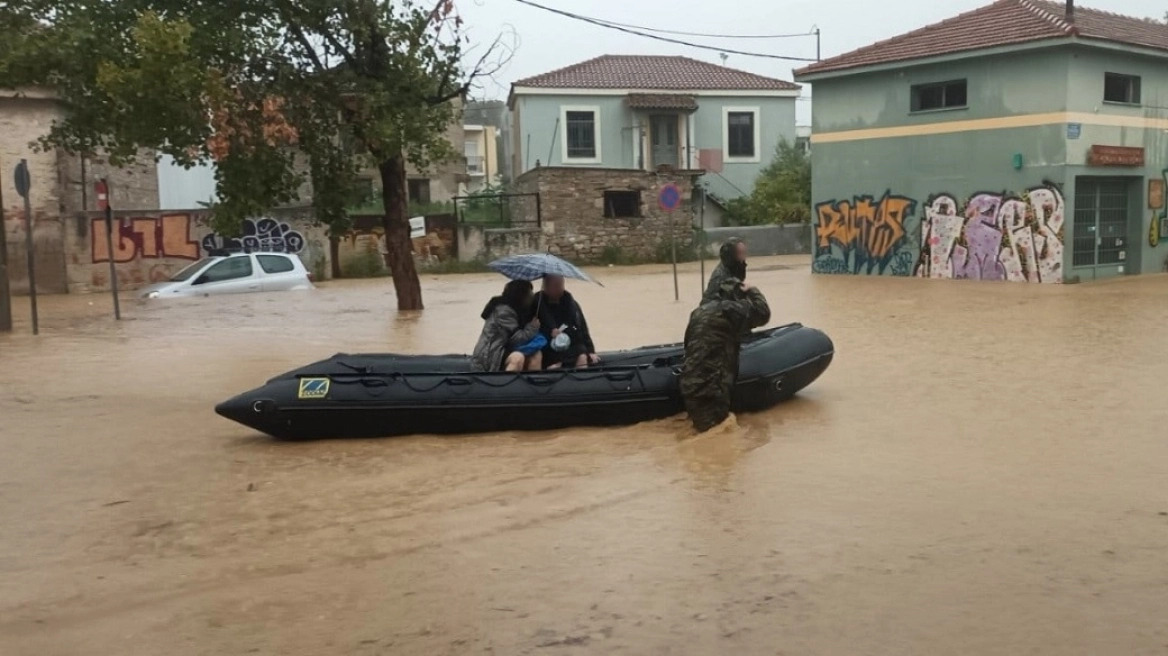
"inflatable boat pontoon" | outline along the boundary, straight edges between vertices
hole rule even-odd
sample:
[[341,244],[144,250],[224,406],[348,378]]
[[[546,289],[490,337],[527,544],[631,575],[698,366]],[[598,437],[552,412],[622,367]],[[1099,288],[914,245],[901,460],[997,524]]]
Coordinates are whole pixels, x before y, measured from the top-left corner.
[[[503,430],[540,430],[579,426],[623,425],[671,416],[684,410],[677,379],[684,359],[681,343],[600,354],[602,364],[588,369],[521,373],[469,373],[469,358],[463,355],[423,356],[388,354],[339,354],[270,379],[265,385],[222,402],[215,409],[218,414],[277,438],[296,439],[489,432]],[[733,401],[735,411],[758,411],[787,399],[817,379],[830,364],[835,349],[832,342],[823,332],[796,324],[755,332],[744,341]]]

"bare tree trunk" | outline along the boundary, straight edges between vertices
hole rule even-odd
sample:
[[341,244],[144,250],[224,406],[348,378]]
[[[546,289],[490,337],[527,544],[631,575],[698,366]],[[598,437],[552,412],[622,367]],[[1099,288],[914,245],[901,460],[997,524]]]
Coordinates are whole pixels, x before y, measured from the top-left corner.
[[379,165],[383,194],[383,226],[385,231],[386,255],[386,264],[392,274],[399,310],[423,310],[423,302],[419,279],[412,254],[408,216],[405,162],[404,157],[400,154],[381,161]]

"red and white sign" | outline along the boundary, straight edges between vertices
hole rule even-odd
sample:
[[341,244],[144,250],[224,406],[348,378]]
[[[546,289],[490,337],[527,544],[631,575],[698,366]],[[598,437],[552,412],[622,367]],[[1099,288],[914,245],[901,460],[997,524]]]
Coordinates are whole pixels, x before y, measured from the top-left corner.
[[104,180],[98,180],[94,185],[96,196],[98,209],[104,211],[109,208],[108,185]]

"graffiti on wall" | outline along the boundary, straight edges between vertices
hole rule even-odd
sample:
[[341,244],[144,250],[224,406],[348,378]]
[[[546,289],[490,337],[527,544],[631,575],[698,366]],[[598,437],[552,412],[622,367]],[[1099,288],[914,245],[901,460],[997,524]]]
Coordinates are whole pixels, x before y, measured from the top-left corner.
[[967,279],[1062,283],[1063,237],[1065,206],[1061,191],[1054,183],[1045,183],[1019,195],[1000,193],[976,193],[963,206],[950,194],[937,194],[928,199],[925,205],[921,236],[921,252],[916,272],[917,277],[952,279]]
[[887,273],[904,276],[911,275],[914,256],[905,221],[915,212],[917,202],[904,196],[893,195],[889,190],[878,200],[871,196],[857,196],[850,200],[830,200],[816,205],[816,245],[813,269],[820,273]]
[[[117,263],[127,263],[139,258],[151,259],[172,258],[195,261],[199,256],[199,245],[191,237],[192,217],[188,214],[173,214],[156,217],[139,217],[115,220],[113,228],[113,260]],[[104,218],[93,218],[90,225],[92,263],[103,263],[110,261],[110,253],[107,244]]]
[[306,241],[303,235],[287,223],[266,217],[258,219],[244,219],[242,237],[226,237],[213,232],[202,238],[202,248],[208,251],[220,248],[228,248],[247,249],[254,252],[276,252],[299,253],[305,248]]

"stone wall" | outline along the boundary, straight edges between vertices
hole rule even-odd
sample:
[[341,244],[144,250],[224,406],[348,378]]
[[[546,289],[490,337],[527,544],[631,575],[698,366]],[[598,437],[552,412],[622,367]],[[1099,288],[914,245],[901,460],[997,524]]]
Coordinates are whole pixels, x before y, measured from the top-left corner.
[[704,231],[709,254],[716,256],[721,244],[727,239],[734,237],[742,238],[747,244],[751,256],[787,255],[794,254],[810,254],[812,245],[812,227],[808,224],[750,226],[710,228]]
[[[137,212],[127,210],[116,212],[113,227],[113,255],[120,288],[129,289],[164,280],[182,268],[207,255],[209,249],[227,246],[247,246],[256,251],[292,252],[298,255],[317,280],[325,279],[330,269],[329,246],[325,227],[314,222],[306,209],[272,211],[266,216],[245,221],[243,236],[236,240],[215,233],[210,226],[210,216],[205,210],[168,212],[151,211]],[[104,219],[99,212],[76,214],[68,220],[64,243],[66,262],[67,290],[71,292],[88,292],[109,290],[109,252]]]
[[[691,200],[693,185],[701,171],[648,172],[639,170],[568,167],[540,167],[524,173],[517,181],[518,192],[529,193],[537,192],[541,195],[542,223],[549,250],[566,258],[581,261],[594,261],[619,255],[624,258],[649,259],[656,256],[662,244],[668,243],[672,230],[681,249],[692,242],[694,217]],[[639,216],[624,218],[605,218],[605,191],[633,191],[639,193]],[[682,202],[677,210],[669,212],[660,209],[657,198],[661,188],[669,182],[678,186]]]

